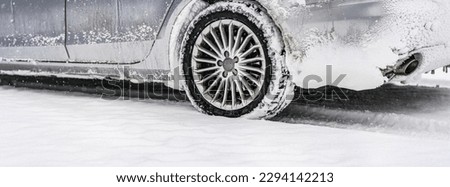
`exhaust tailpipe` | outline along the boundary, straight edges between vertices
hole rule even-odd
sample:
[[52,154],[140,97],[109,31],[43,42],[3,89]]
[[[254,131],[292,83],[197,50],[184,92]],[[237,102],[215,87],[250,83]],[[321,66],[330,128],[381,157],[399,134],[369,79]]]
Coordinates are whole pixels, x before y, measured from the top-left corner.
[[416,71],[419,67],[420,65],[420,61],[414,56],[416,55],[412,55],[409,59],[406,60],[402,63],[396,68],[394,70],[394,74],[397,75],[401,75],[406,76],[410,75]]
[[381,69],[382,72],[384,76],[390,78],[388,79],[392,79],[396,76],[406,76],[410,75],[416,71],[420,66],[420,61],[421,57],[420,54],[415,54],[403,61],[394,66],[389,66],[385,69]]

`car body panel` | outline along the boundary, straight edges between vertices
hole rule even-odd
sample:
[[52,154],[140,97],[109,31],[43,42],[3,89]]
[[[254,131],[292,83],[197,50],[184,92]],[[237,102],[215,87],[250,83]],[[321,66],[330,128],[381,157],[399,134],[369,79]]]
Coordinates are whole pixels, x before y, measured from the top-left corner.
[[68,57],[64,47],[65,37],[64,6],[64,1],[58,0],[0,0],[0,22],[1,26],[0,33],[0,56],[4,58],[19,59],[50,60],[61,60],[65,61]]
[[132,63],[136,63],[145,59],[149,53],[168,10],[171,5],[172,0],[160,0],[156,1],[140,0],[98,0],[94,1],[86,0],[67,0],[67,19],[68,33],[67,46],[70,57],[70,61],[79,62]]

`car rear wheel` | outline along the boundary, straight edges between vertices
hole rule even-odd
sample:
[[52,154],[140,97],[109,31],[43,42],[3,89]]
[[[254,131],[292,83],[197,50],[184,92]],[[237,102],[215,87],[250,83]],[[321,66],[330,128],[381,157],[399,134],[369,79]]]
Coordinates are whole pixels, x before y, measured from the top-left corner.
[[[268,31],[262,20],[272,24],[271,20],[254,4],[230,2],[224,2],[213,5],[197,17],[186,36],[183,53],[183,72],[185,76],[185,89],[192,103],[201,111],[213,115],[231,117],[239,117],[245,115],[254,118],[265,118],[274,116],[288,105],[289,101],[287,97],[288,93],[292,93],[293,86],[289,78],[289,74],[284,64],[282,48],[274,49],[283,45],[274,45],[274,41],[280,42],[278,30],[273,27]],[[255,16],[262,16],[266,19],[260,20]]]

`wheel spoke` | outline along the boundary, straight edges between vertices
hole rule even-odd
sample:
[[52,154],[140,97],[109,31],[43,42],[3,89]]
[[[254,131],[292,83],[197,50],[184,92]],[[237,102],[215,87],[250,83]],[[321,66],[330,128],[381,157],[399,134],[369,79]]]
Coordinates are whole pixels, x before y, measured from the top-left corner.
[[235,55],[237,55],[241,53],[245,48],[253,37],[252,33],[250,36],[249,34],[241,45],[239,49],[236,51]]
[[236,55],[237,53],[237,51],[236,51],[238,48],[241,41],[242,35],[244,28],[245,27],[241,26],[238,31],[236,37],[234,45],[232,50],[233,54],[231,55]]
[[211,25],[210,28],[209,27],[212,36],[213,36],[214,39],[217,45],[221,50],[221,53],[225,52],[224,51],[223,47],[223,43],[222,43],[217,35],[217,34]]
[[250,94],[250,95],[253,99],[255,93],[253,91],[246,80],[245,81],[244,77],[240,76],[240,80],[246,89]]
[[263,61],[264,59],[260,57],[254,57],[256,58],[245,59],[237,63],[242,64],[252,63],[254,62]]
[[211,102],[215,102],[220,94],[221,91],[225,81],[226,80],[222,79],[220,84]]
[[220,22],[219,27],[219,29],[220,31],[223,44],[223,49],[227,49],[227,40],[226,35],[222,22]]
[[228,33],[229,31],[228,41],[229,39],[228,44],[228,51],[231,52],[232,50],[234,38],[234,31],[233,33],[234,29],[233,22],[230,22],[229,26],[228,30],[229,29]]
[[240,80],[236,79],[235,81],[235,85],[236,85],[238,91],[241,98],[241,102],[244,104],[246,104],[245,101],[245,97],[244,93],[242,89],[242,86]]
[[213,87],[217,85],[219,82],[220,81],[222,80],[221,76],[218,76],[214,82],[212,82],[214,83],[210,85],[206,90],[205,92],[204,90],[204,94],[207,93],[209,93]]
[[211,74],[202,80],[197,81],[198,84],[202,84],[208,81],[214,77],[215,77],[222,71],[216,70],[216,72],[215,72],[212,74]]
[[250,54],[255,50],[261,48],[261,46],[260,45],[256,45],[252,47],[248,50],[239,56],[242,58],[244,58]]
[[211,47],[218,56],[222,56],[221,55],[220,49],[219,49],[205,36],[203,36],[203,40]]
[[212,67],[206,68],[198,70],[195,70],[196,73],[202,73],[210,71],[217,70],[220,68],[216,66],[214,66]]
[[235,107],[236,105],[236,92],[235,85],[233,81],[230,81],[231,90],[232,98],[232,107]]
[[217,56],[218,55],[212,53],[212,52],[198,45],[197,44],[197,49],[202,52],[206,54],[211,57],[215,58],[217,60],[221,59]]
[[263,69],[249,66],[240,66],[239,69],[244,70],[252,71],[262,74],[264,74],[264,70]]
[[204,63],[216,65],[217,63],[217,61],[213,60],[206,59],[200,58],[198,58],[194,57],[194,59],[193,57],[194,61]]
[[259,89],[261,87],[261,83],[257,80],[251,75],[246,72],[242,71],[238,72],[243,75],[245,77],[249,79],[258,86]]
[[222,106],[225,106],[227,100],[228,94],[229,89],[228,91],[229,83],[229,78],[226,78],[225,81],[224,94],[222,102]]

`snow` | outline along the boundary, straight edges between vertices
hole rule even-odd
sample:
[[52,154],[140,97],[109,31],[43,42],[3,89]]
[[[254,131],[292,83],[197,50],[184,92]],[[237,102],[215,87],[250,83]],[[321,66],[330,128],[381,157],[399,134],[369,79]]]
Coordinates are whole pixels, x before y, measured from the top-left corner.
[[[304,104],[294,104],[276,121],[233,119],[209,116],[199,113],[187,102],[151,100],[105,100],[99,95],[92,95],[8,87],[2,86],[0,90],[0,96],[4,99],[0,107],[0,166],[148,166],[152,167],[167,166],[306,166],[450,166],[450,139],[449,108],[445,106],[450,97],[450,90],[441,89],[433,93],[439,93],[441,112],[423,112],[420,117],[413,113],[408,113],[399,106],[394,108],[399,112],[366,112],[361,109],[328,109],[312,106],[308,109],[302,109]],[[303,114],[308,111],[312,113],[319,112],[306,124],[299,121],[300,117],[309,120]],[[371,116],[383,120],[373,120],[374,124],[392,121],[384,125],[371,125]],[[377,102],[380,111],[392,104]],[[366,102],[357,100],[355,106],[370,106]],[[415,121],[416,130],[406,127],[410,121]],[[427,98],[414,98],[426,104]],[[416,109],[425,111],[432,106],[423,107]],[[431,118],[441,122],[433,125]],[[419,128],[422,123],[425,128]],[[417,92],[424,91],[418,88]],[[367,121],[361,120],[368,117]]]

